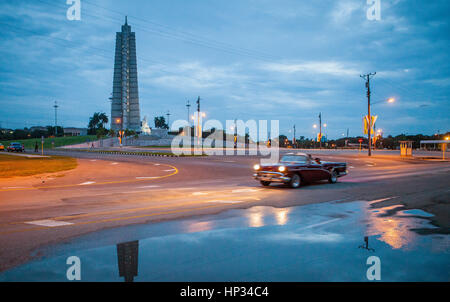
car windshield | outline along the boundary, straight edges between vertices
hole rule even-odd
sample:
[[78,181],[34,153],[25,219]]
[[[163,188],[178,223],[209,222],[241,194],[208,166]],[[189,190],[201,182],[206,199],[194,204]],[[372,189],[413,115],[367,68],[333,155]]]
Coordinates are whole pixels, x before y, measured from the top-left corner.
[[306,163],[307,161],[307,156],[299,155],[286,155],[282,157],[281,162],[289,162],[302,163]]

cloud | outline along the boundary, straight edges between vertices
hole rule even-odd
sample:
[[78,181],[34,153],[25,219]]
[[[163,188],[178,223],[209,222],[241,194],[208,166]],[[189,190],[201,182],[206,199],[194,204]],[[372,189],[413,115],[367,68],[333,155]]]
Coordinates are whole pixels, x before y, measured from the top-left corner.
[[206,65],[197,61],[195,62],[185,62],[169,65],[149,65],[140,72],[140,82],[158,86],[185,91],[189,91],[203,89],[223,88],[235,85],[239,85],[240,82],[248,80],[248,77],[238,71],[238,66],[222,66]]
[[334,9],[332,9],[331,14],[331,18],[333,22],[338,23],[348,22],[351,20],[352,16],[355,12],[359,10],[361,14],[365,14],[365,11],[363,10],[362,1],[348,0],[338,0],[336,5]]
[[285,63],[270,63],[262,65],[262,69],[284,73],[296,73],[301,72],[315,74],[322,74],[334,76],[356,76],[362,73],[355,68],[349,66],[349,64],[333,61],[312,61],[314,62],[297,63],[293,63],[289,64]]

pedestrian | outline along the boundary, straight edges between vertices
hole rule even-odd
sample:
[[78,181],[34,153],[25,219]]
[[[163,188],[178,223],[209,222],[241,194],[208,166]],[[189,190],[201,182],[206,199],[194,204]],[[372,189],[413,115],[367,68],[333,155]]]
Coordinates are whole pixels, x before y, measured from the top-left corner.
[[38,151],[38,144],[36,140],[35,145],[35,153],[39,152]]

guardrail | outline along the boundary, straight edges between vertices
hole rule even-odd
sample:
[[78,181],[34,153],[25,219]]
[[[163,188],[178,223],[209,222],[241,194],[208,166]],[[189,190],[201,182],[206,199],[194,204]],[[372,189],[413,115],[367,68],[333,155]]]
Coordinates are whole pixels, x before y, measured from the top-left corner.
[[75,149],[57,149],[56,151],[69,152],[67,151],[76,152],[81,152],[94,153],[101,154],[122,155],[131,155],[161,157],[196,157],[207,156],[207,154],[197,155],[187,155],[181,154],[183,155],[177,155],[172,153],[156,152],[140,152],[126,151],[104,150],[97,150]]

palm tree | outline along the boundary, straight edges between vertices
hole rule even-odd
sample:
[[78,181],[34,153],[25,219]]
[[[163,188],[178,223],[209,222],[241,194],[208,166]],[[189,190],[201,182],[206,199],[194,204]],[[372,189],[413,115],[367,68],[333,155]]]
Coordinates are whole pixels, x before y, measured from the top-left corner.
[[105,128],[105,124],[107,124],[109,120],[106,114],[104,113],[100,113],[98,117],[99,117],[99,122],[101,122],[103,128]]
[[89,120],[88,128],[90,133],[91,134],[95,134],[97,129],[103,128],[104,129],[105,128],[104,124],[108,123],[108,118],[106,114],[104,113],[97,112],[93,114],[93,115]]

